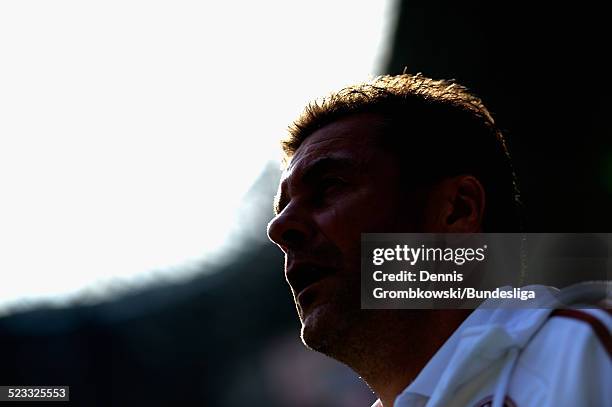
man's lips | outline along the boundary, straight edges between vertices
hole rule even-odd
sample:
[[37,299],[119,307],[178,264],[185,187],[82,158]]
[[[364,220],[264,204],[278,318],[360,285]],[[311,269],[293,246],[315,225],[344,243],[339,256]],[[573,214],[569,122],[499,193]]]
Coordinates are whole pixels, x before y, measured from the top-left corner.
[[336,272],[336,268],[319,265],[311,262],[294,262],[287,268],[286,277],[289,284],[293,290],[296,297],[307,288],[315,283]]

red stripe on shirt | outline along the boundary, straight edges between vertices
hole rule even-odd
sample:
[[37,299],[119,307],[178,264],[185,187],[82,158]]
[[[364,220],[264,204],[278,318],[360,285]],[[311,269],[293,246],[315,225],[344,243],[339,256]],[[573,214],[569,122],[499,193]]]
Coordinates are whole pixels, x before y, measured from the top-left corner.
[[611,358],[612,358],[612,335],[604,324],[592,315],[578,310],[568,309],[559,309],[552,312],[551,317],[557,316],[571,318],[585,322],[589,324],[599,339]]

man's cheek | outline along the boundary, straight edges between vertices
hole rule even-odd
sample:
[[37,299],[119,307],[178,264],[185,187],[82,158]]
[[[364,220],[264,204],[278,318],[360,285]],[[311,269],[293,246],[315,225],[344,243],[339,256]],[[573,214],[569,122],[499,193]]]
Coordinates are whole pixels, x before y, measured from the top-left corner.
[[330,241],[337,245],[341,242],[344,242],[354,240],[355,238],[360,239],[359,228],[356,223],[356,219],[350,215],[340,207],[334,207],[324,213],[319,215],[317,220],[321,231],[327,238]]
[[326,225],[328,229],[345,234],[354,234],[359,231],[364,227],[363,222],[364,218],[373,216],[371,209],[377,209],[375,205],[368,205],[362,200],[341,200],[320,215],[320,221],[322,225]]

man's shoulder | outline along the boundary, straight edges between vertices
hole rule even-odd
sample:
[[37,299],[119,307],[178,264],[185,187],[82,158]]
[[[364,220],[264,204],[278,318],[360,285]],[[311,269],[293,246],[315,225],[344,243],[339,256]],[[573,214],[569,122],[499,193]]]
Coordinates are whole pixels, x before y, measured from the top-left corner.
[[612,316],[607,309],[596,308],[583,309],[564,309],[554,310],[546,321],[521,352],[512,379],[509,393],[513,396],[518,405],[533,405],[534,400],[541,399],[541,405],[597,405],[587,401],[604,400],[612,398],[612,390],[609,385],[612,381]]
[[547,320],[524,348],[519,359],[519,364],[526,365],[548,376],[554,371],[562,367],[569,368],[574,364],[576,368],[585,363],[609,365],[612,354],[612,314],[607,310],[599,308],[586,308],[582,309],[559,309],[552,312]]
[[556,355],[562,350],[570,351],[578,351],[584,348],[600,348],[612,355],[612,313],[608,310],[597,307],[587,308],[556,309],[552,311],[549,317],[527,345],[523,354],[533,356],[537,353],[547,353],[554,350]]
[[[594,308],[590,309],[565,309],[553,310],[545,321],[520,351],[514,367],[505,396],[505,406],[527,407],[600,406],[612,399],[612,356],[610,352],[612,325],[612,316],[604,309]],[[465,405],[470,407],[490,406],[503,371],[503,363],[484,372],[484,376],[491,374],[489,379],[482,378],[475,380],[474,385],[480,388]],[[477,380],[483,380],[484,386],[477,386]]]
[[[414,407],[415,403],[408,402],[406,396],[417,393],[424,394],[430,398],[428,405],[440,406],[482,407],[506,399],[506,406],[528,407],[603,406],[612,399],[612,359],[610,355],[612,315],[598,304],[610,291],[610,284],[581,285],[551,292],[552,306],[478,308],[449,339],[404,393],[396,401],[396,407]],[[593,304],[582,308],[581,304]]]

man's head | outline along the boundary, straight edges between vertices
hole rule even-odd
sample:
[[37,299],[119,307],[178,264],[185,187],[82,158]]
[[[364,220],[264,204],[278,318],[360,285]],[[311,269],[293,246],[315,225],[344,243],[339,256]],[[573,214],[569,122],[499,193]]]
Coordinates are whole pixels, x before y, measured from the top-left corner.
[[360,233],[517,231],[519,226],[516,208],[516,187],[504,140],[484,105],[463,87],[446,81],[433,81],[421,75],[382,76],[370,82],[346,88],[310,105],[291,127],[289,137],[282,142],[285,166],[275,205],[276,216],[269,225],[269,236],[286,254],[286,277],[293,291],[302,325],[302,336],[306,345],[335,357],[344,351],[356,352],[364,337],[385,326],[384,317],[394,318],[393,314],[373,313],[360,310]]

